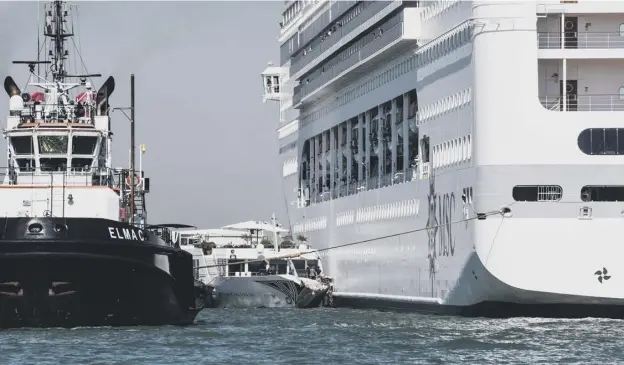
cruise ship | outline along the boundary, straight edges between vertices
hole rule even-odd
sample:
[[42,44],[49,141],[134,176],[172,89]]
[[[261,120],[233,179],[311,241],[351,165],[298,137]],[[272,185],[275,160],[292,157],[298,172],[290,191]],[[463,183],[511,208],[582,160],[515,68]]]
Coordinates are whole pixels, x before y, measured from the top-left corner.
[[283,167],[283,187],[293,234],[322,251],[325,273],[334,278],[333,299],[336,306],[396,309],[479,316],[616,317],[624,316],[624,247],[618,242],[624,231],[624,89],[624,1],[451,1],[285,1],[279,33],[280,60],[262,72],[264,101],[279,101],[279,162]]

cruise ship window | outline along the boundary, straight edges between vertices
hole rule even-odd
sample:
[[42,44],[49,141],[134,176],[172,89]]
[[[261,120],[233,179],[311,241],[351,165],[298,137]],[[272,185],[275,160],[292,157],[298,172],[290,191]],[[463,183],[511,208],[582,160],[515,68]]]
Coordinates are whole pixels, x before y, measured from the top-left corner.
[[619,98],[620,100],[624,100],[624,86],[619,88]]
[[620,24],[619,29],[619,35],[622,37],[624,37],[624,24]]
[[465,138],[463,137],[462,136],[459,140],[460,157],[460,162],[463,162],[465,159]]
[[534,202],[552,202],[561,200],[562,196],[562,190],[561,186],[555,185],[521,185],[517,186],[514,186],[512,190],[512,196],[515,201]]
[[579,134],[578,141],[578,148],[584,153],[590,155],[624,155],[624,130],[621,128],[596,128],[592,129],[586,129]]
[[624,201],[624,186],[619,186],[584,186],[581,190],[580,196],[582,201],[587,202],[592,202],[590,201],[599,202],[619,202]]
[[449,142],[450,150],[450,165],[455,165],[456,159],[456,144],[455,140],[453,140]]

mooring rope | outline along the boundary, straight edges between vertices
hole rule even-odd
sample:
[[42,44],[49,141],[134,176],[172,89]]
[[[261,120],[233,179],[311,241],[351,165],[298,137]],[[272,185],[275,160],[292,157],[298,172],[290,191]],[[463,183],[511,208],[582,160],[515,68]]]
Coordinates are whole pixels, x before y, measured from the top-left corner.
[[[377,240],[395,237],[407,234],[420,232],[425,230],[439,228],[447,225],[450,223],[445,223],[436,225],[388,235],[380,236],[375,238],[357,241],[334,246],[318,249],[314,249],[308,252],[294,253],[278,256],[271,257],[270,259],[278,259],[298,257],[305,254],[312,253],[317,253],[342,248],[367,243]],[[492,215],[500,215],[504,217],[504,213],[500,210],[484,213],[480,213],[473,217],[450,222],[451,225],[470,221],[478,219],[483,219]],[[232,265],[238,265],[242,262],[231,263],[227,263],[217,264],[193,267],[196,269],[222,267]],[[245,263],[262,262],[266,261],[268,259],[255,259],[251,260],[244,260]]]

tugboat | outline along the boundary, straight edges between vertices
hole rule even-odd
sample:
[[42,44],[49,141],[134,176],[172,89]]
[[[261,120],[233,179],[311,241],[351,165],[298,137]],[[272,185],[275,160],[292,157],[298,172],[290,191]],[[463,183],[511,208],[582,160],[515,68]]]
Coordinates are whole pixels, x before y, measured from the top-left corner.
[[[0,291],[0,327],[62,327],[85,326],[191,324],[202,307],[204,293],[195,281],[192,256],[170,240],[164,239],[148,228],[146,221],[145,197],[149,190],[149,178],[144,177],[143,171],[135,171],[133,147],[130,169],[113,168],[111,164],[111,146],[112,138],[109,99],[116,85],[112,75],[96,90],[92,82],[100,74],[69,74],[66,68],[69,52],[65,48],[72,34],[68,14],[70,8],[65,1],[52,1],[44,6],[45,16],[44,34],[50,59],[42,61],[13,61],[29,67],[30,77],[25,90],[21,90],[9,75],[3,85],[9,97],[9,114],[4,132],[8,145],[8,166],[0,190]],[[131,117],[132,141],[134,146],[134,117]],[[134,80],[132,76],[131,98],[134,105]]]

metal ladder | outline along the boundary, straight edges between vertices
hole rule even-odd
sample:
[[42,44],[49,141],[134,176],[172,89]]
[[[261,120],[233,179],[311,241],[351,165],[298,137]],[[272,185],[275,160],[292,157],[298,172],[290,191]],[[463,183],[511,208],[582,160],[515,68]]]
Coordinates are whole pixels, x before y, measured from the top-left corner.
[[66,172],[61,175],[50,173],[50,201],[48,207],[49,216],[56,217],[65,217],[66,203]]

